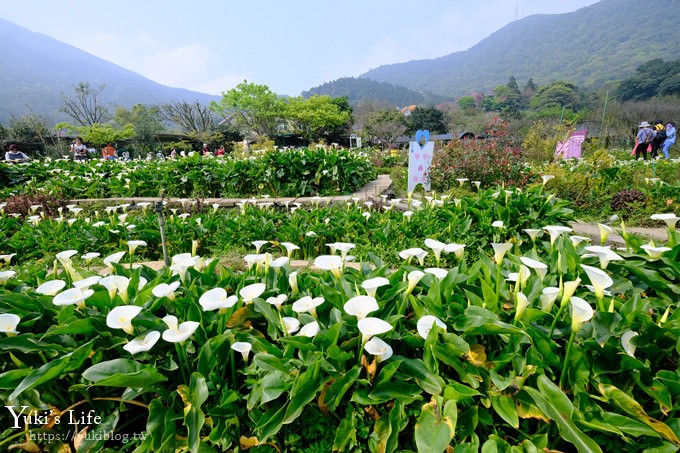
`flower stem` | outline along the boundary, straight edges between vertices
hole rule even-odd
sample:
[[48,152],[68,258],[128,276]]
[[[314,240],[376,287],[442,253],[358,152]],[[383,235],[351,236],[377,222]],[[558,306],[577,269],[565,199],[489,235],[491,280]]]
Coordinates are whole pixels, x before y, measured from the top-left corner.
[[188,358],[186,354],[186,350],[183,347],[181,343],[175,343],[175,347],[177,351],[180,362],[179,365],[182,371],[182,375],[184,382],[188,385],[190,381],[187,373],[189,369]]
[[234,350],[230,348],[229,356],[232,387],[235,391],[237,389],[236,382],[235,360],[235,357]]
[[568,343],[563,366],[560,378],[559,384],[560,388],[564,389],[565,380],[566,382],[567,369],[569,366],[570,357],[576,333],[577,332],[572,329]]
[[551,338],[556,327],[556,324],[560,316],[563,311],[566,304],[562,305],[561,304],[555,316],[551,325],[548,337]]

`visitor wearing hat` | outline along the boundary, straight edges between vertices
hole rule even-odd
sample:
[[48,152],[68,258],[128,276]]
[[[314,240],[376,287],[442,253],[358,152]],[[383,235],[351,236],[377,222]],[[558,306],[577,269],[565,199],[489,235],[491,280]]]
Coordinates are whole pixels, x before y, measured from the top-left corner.
[[638,126],[639,130],[636,138],[635,157],[637,161],[641,156],[647,161],[647,150],[651,143],[654,136],[654,132],[650,125],[647,121],[644,121]]
[[666,138],[665,126],[662,120],[658,119],[654,121],[653,132],[654,130],[654,136],[652,140],[651,153],[651,159],[656,159],[659,151],[662,145]]
[[16,144],[11,144],[8,149],[8,152],[6,152],[5,157],[6,162],[11,163],[22,163],[30,161],[30,159],[27,155],[20,151],[18,151]]

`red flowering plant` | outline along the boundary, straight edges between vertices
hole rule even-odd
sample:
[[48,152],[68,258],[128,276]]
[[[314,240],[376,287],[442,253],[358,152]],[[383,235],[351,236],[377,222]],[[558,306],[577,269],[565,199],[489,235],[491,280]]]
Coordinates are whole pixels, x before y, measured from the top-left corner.
[[495,117],[487,127],[484,135],[474,139],[453,140],[441,150],[435,151],[430,169],[430,176],[433,190],[442,191],[454,186],[454,181],[459,178],[466,178],[470,181],[480,181],[482,186],[505,183],[505,185],[520,186],[524,185],[530,177],[530,169],[523,165],[521,158],[521,150],[515,146],[508,132],[508,123]]

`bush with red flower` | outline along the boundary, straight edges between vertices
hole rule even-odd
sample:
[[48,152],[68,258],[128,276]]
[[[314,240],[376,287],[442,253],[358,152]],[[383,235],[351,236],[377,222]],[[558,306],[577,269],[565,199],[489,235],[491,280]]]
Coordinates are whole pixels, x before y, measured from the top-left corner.
[[435,151],[430,169],[430,176],[433,190],[442,191],[454,186],[456,178],[467,178],[471,181],[480,181],[482,186],[487,186],[504,183],[507,185],[522,186],[528,181],[531,175],[530,170],[521,160],[521,149],[515,146],[508,132],[508,123],[495,117],[487,127],[483,138],[453,140],[443,149]]

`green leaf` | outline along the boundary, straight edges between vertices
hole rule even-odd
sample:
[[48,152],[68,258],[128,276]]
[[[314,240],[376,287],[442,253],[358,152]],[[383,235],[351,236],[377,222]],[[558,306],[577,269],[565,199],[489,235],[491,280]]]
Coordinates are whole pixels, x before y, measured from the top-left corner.
[[180,385],[177,390],[181,397],[184,403],[184,420],[187,427],[188,435],[187,439],[189,450],[193,453],[197,453],[200,446],[200,433],[205,421],[205,417],[201,407],[203,403],[207,400],[209,393],[204,377],[198,373],[194,372],[191,376],[190,381],[190,386]]
[[415,438],[417,447],[419,452],[437,453],[445,451],[450,444],[455,434],[457,419],[457,407],[455,401],[447,401],[442,408],[443,397],[439,397],[433,396],[431,402],[425,404],[422,408],[421,414],[415,426]]
[[600,383],[598,387],[599,391],[610,402],[638,420],[649,426],[661,435],[662,437],[680,447],[680,440],[669,426],[664,423],[653,418],[648,415],[637,401],[613,385]]
[[595,337],[600,347],[604,347],[606,343],[616,331],[618,326],[623,318],[617,313],[612,313],[596,311],[591,321],[593,327],[595,332]]
[[117,410],[103,419],[100,423],[91,427],[92,429],[88,431],[77,451],[86,453],[102,451],[104,445],[109,438],[112,438],[112,435],[119,420],[119,411]]
[[52,326],[46,331],[44,337],[52,335],[77,335],[75,334],[90,336],[95,330],[92,325],[92,318],[86,318],[84,319],[77,319],[62,325]]
[[[93,346],[93,342],[88,342],[70,353],[65,355],[58,359],[49,362],[29,374],[21,382],[9,396],[9,400],[14,400],[25,391],[36,387],[52,380],[60,377],[76,365],[79,366],[82,361],[86,359]],[[71,363],[72,359],[74,363]]]
[[403,359],[400,370],[415,378],[419,386],[426,392],[432,395],[436,395],[441,394],[444,384],[443,378],[427,370],[424,363],[420,360],[416,359]]
[[514,400],[509,397],[501,395],[502,396],[491,396],[491,403],[493,408],[499,416],[511,426],[516,429],[519,428],[519,419]]
[[521,334],[526,335],[525,331],[510,324],[505,323],[499,320],[496,314],[484,308],[475,306],[471,306],[465,309],[465,314],[460,321],[456,323],[456,328],[463,331],[465,335],[470,336],[490,334]]
[[356,431],[353,411],[348,411],[347,415],[340,423],[335,435],[332,449],[334,451],[343,451],[350,442],[356,440]]
[[127,387],[136,388],[144,388],[160,382],[164,382],[168,379],[157,371],[156,367],[144,366],[135,361],[127,359],[120,358],[99,363],[87,369],[82,374],[84,378],[94,382],[95,386]]
[[291,385],[288,381],[286,374],[280,371],[274,371],[268,373],[261,379],[260,383],[262,390],[261,404],[264,404],[277,398],[286,391],[290,389]]
[[540,391],[530,387],[524,387],[524,389],[531,397],[544,414],[556,423],[561,436],[567,441],[573,444],[580,453],[592,453],[597,452],[602,453],[601,449],[595,441],[583,433],[574,423],[572,419],[574,408],[571,402],[558,386],[553,383],[545,374],[538,377],[538,386]]

